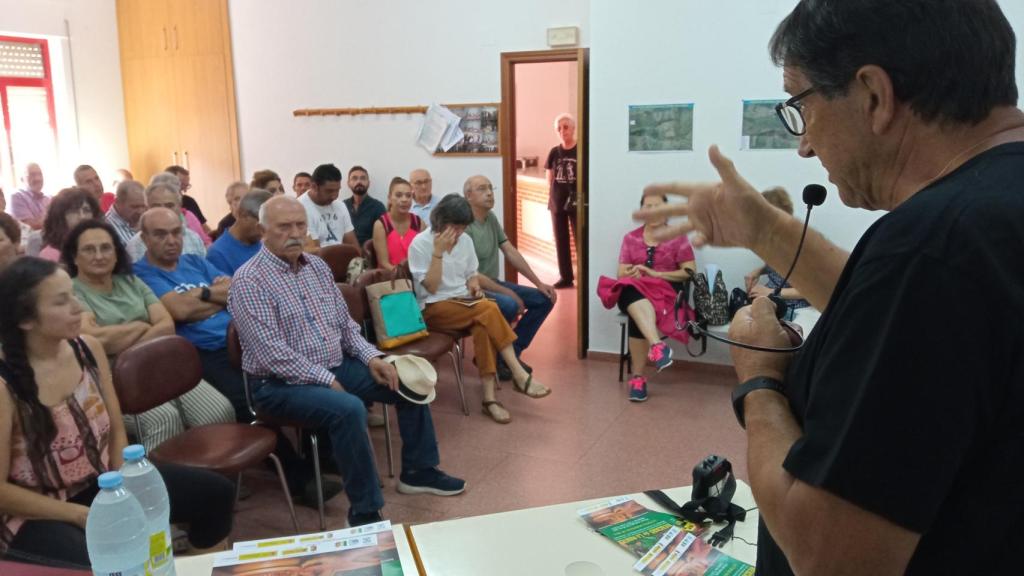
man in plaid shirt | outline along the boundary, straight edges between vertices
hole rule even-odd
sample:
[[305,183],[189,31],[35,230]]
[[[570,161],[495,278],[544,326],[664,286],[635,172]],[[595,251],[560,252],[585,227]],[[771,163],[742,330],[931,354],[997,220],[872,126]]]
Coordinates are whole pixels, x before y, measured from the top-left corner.
[[381,520],[383,502],[377,471],[367,433],[366,401],[396,404],[403,447],[399,492],[453,495],[463,492],[466,483],[439,470],[439,455],[429,407],[407,401],[397,393],[398,377],[394,367],[381,359],[383,354],[361,336],[359,326],[355,323],[325,261],[302,252],[307,233],[306,211],[296,200],[277,196],[263,205],[260,217],[264,244],[260,251],[236,272],[230,287],[228,308],[238,328],[243,349],[243,368],[250,377],[254,404],[263,412],[306,423],[310,428],[327,429],[351,505],[347,518],[351,527]]

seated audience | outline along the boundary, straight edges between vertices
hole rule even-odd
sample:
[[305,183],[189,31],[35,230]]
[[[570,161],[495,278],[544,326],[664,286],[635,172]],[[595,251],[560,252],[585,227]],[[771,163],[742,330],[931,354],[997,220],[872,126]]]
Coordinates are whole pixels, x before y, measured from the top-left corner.
[[24,187],[13,195],[11,201],[11,215],[21,222],[29,226],[31,230],[41,230],[51,198],[43,193],[44,178],[42,171],[38,164],[31,163],[26,165],[21,179]]
[[260,189],[265,190],[276,196],[285,194],[285,190],[283,186],[280,178],[277,173],[272,170],[264,169],[255,172],[250,183],[250,189]]
[[215,238],[218,238],[235,223],[235,214],[237,207],[241,200],[250,190],[249,185],[241,181],[237,181],[230,184],[227,188],[225,194],[225,198],[229,207],[229,213],[220,220],[217,228],[211,236]]
[[368,194],[370,183],[368,173],[362,166],[353,166],[349,171],[347,184],[353,194],[344,201],[351,217],[357,241],[359,246],[372,239],[374,226],[376,222],[387,210],[383,203]]
[[73,174],[76,187],[84,189],[90,192],[99,203],[101,212],[106,213],[115,200],[115,195],[112,193],[105,192],[102,181],[93,167],[84,164],[77,167]]
[[140,183],[133,180],[124,180],[117,185],[114,203],[110,207],[105,214],[106,221],[113,226],[122,245],[126,245],[137,232],[139,219],[147,207],[144,187]]
[[377,267],[390,270],[406,261],[409,247],[413,239],[423,228],[423,221],[410,211],[412,203],[412,192],[409,182],[397,176],[390,183],[388,197],[388,211],[380,217],[374,225],[373,234],[373,244],[377,262]]
[[[199,229],[194,230],[204,239],[207,247],[210,243],[209,235],[211,231],[197,201],[187,193],[191,188],[189,170],[177,165],[173,165],[166,168],[164,172],[169,173],[174,175],[179,183],[179,191],[182,195],[182,205],[187,214],[193,214],[196,223],[189,222],[189,226],[198,225]],[[156,176],[150,182],[152,185]]]
[[[181,202],[181,194],[174,189],[174,183],[165,180],[158,183],[152,184],[145,189],[146,202],[149,209],[158,208],[166,208],[177,214],[183,225],[181,233],[182,250],[183,254],[194,255],[205,259],[207,252],[206,246],[199,235],[189,227],[185,227],[185,218],[182,213]],[[126,246],[126,250],[133,262],[138,262],[145,256],[146,244],[140,231],[133,236]]]
[[[651,221],[625,235],[621,247],[616,281],[601,276],[598,291],[604,305],[609,308],[617,304],[619,309],[628,316],[629,348],[634,372],[629,381],[629,397],[631,401],[641,402],[647,400],[647,359],[660,371],[672,364],[672,350],[662,339],[659,329],[667,336],[685,342],[689,341],[685,330],[677,330],[673,311],[677,292],[684,289],[689,276],[687,269],[695,269],[694,251],[685,235],[662,242],[655,238],[659,229],[667,225],[667,219]],[[668,202],[664,196],[645,196],[640,203],[643,208],[652,208]],[[680,314],[688,315],[690,311],[687,306]]]
[[238,270],[230,287],[229,308],[241,336],[244,370],[250,375],[253,399],[261,411],[328,430],[336,462],[342,474],[350,504],[348,520],[351,527],[381,520],[380,511],[384,504],[376,465],[367,433],[366,401],[396,404],[402,443],[402,469],[397,489],[402,493],[461,494],[466,483],[439,470],[439,456],[430,409],[426,404],[412,403],[396,392],[399,382],[394,366],[382,360],[383,354],[361,336],[359,327],[353,320],[325,261],[302,252],[306,232],[306,211],[297,200],[277,196],[262,206],[263,246],[258,254]]
[[112,180],[111,186],[116,190],[121,182],[126,181],[134,180],[133,175],[129,169],[120,168],[115,171]]
[[432,178],[430,172],[424,169],[416,169],[411,172],[409,178],[413,191],[413,203],[411,211],[425,222],[429,222],[430,212],[437,203],[437,199],[432,193]]
[[61,249],[68,232],[82,220],[98,219],[101,214],[98,202],[90,192],[80,188],[69,188],[60,191],[53,199],[46,214],[42,233],[43,247],[39,254],[39,257],[56,262],[60,260]]
[[241,373],[230,365],[227,349],[227,329],[232,317],[226,311],[227,295],[231,279],[200,255],[182,253],[183,224],[177,214],[166,208],[151,208],[141,218],[141,236],[146,246],[145,256],[134,265],[134,273],[148,285],[175,321],[177,334],[189,340],[198,350],[202,365],[203,378],[232,402],[238,422],[251,422],[251,415],[245,402],[244,387]]
[[259,251],[262,232],[259,222],[259,211],[261,206],[273,196],[268,190],[254,189],[243,197],[236,209],[236,222],[225,233],[220,236],[208,250],[207,259],[219,270],[229,275],[234,275],[235,271]]
[[[72,280],[54,263],[36,258],[24,258],[11,265],[0,276],[0,344],[2,348],[0,367],[0,437],[0,556],[14,560],[62,563],[87,570],[90,566],[84,530],[90,505],[98,491],[97,478],[102,473],[120,468],[127,439],[105,352],[98,340],[80,333],[81,309],[73,295]],[[197,548],[209,548],[224,540],[231,531],[234,501],[234,483],[215,473],[181,466],[157,464],[170,498],[170,522],[187,525],[189,540]]]
[[342,174],[339,169],[332,164],[325,164],[317,167],[312,174],[313,183],[307,192],[298,199],[307,213],[309,237],[318,242],[320,247],[324,247],[344,243],[360,248],[356,236],[349,211],[344,202],[338,199],[340,191]]
[[483,386],[483,413],[502,425],[512,420],[509,412],[496,398],[496,354],[500,354],[511,370],[515,390],[536,399],[550,395],[550,389],[534,379],[523,367],[516,356],[513,346],[516,336],[502,315],[496,303],[483,297],[478,270],[478,262],[472,240],[464,232],[473,221],[473,213],[467,200],[453,194],[444,197],[432,211],[430,233],[418,234],[409,248],[409,264],[417,297],[423,310],[423,317],[429,329],[444,331],[471,331],[473,338],[476,365],[480,373]]
[[[74,227],[63,246],[62,261],[73,281],[75,295],[84,308],[82,314],[82,333],[95,337],[101,343],[113,362],[114,357],[134,345],[161,336],[175,334],[174,320],[149,287],[132,273],[131,263],[111,226],[103,221],[86,221]],[[190,427],[215,423],[236,421],[232,404],[208,383],[201,381],[197,386],[174,401],[159,406],[138,416],[141,430],[135,430],[135,418],[125,418],[130,433],[149,450]]]
[[306,172],[297,172],[293,178],[293,186],[292,190],[295,198],[302,197],[312,185],[312,176]]
[[[783,319],[793,321],[799,309],[809,308],[810,303],[800,295],[799,291],[788,283],[783,284],[784,277],[769,266],[763,264],[745,276],[747,293],[751,299],[772,294],[777,287],[782,287],[779,295],[786,303],[787,311]],[[762,192],[762,196],[773,206],[792,216],[794,212],[794,207],[791,199],[785,188],[777,187]],[[762,275],[767,275],[767,285],[759,284]]]
[[0,211],[0,272],[1,272],[23,254],[21,242],[21,225],[11,216]]
[[[494,188],[487,177],[478,175],[468,178],[464,184],[464,195],[472,208],[474,221],[466,230],[466,234],[472,239],[479,264],[480,283],[488,298],[494,299],[506,320],[510,325],[519,317],[514,330],[517,338],[513,345],[517,358],[528,347],[544,321],[552,310],[558,295],[552,286],[541,282],[528,263],[506,237],[501,225],[492,210],[494,205]],[[506,282],[500,279],[499,252],[504,255],[505,261],[534,284],[535,288]],[[502,359],[498,357],[498,379],[511,380],[511,372]],[[520,358],[520,362],[529,373],[533,371]]]

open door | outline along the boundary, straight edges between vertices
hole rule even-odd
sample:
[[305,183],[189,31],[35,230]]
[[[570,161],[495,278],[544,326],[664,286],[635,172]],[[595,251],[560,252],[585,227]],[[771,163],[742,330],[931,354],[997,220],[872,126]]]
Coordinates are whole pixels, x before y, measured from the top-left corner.
[[[588,348],[589,313],[588,250],[588,214],[589,210],[588,177],[588,67],[589,50],[585,48],[503,53],[501,59],[502,98],[499,118],[503,171],[503,224],[507,238],[522,252],[529,245],[544,244],[527,234],[520,236],[523,225],[521,209],[524,203],[519,191],[523,187],[521,171],[525,164],[542,173],[545,157],[535,154],[526,158],[520,157],[519,120],[517,116],[517,78],[526,79],[526,67],[532,65],[558,63],[572,63],[575,76],[571,90],[576,120],[577,162],[577,200],[576,228],[573,240],[575,248],[575,264],[576,347],[578,358],[585,358]],[[535,195],[542,192],[547,197],[546,183],[542,186],[535,182],[525,185],[524,194]],[[517,271],[506,263],[505,276],[509,282],[517,282]],[[555,134],[552,126],[550,133],[554,144]],[[550,126],[554,115],[544,121]]]

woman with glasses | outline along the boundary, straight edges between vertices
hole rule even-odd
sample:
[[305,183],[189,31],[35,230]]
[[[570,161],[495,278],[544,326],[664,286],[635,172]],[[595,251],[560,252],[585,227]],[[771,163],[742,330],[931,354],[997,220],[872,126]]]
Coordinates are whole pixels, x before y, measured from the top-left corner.
[[[88,221],[80,224],[69,233],[62,255],[62,261],[72,279],[75,295],[83,307],[81,332],[98,339],[112,360],[118,354],[136,344],[175,333],[174,322],[168,311],[147,285],[132,273],[131,263],[112,226],[102,221]],[[229,400],[206,382],[201,382],[198,386],[176,400],[157,407],[140,415],[138,419],[141,430],[136,429],[134,419],[126,419],[127,428],[149,450],[188,428],[205,424],[235,422],[235,412]]]
[[[605,306],[609,308],[616,304],[621,311],[628,315],[629,349],[633,364],[633,372],[629,381],[629,400],[639,402],[647,400],[647,359],[660,371],[672,364],[672,350],[662,339],[659,327],[666,335],[686,342],[686,332],[675,328],[674,307],[676,293],[684,289],[691,270],[695,269],[694,252],[687,238],[683,236],[660,242],[655,236],[659,229],[667,225],[667,219],[647,223],[625,235],[621,247],[616,281],[603,276],[599,282],[598,292]],[[645,196],[640,204],[644,208],[653,208],[668,202],[665,196]],[[683,313],[690,314],[688,307]]]
[[39,253],[39,257],[56,262],[60,260],[61,249],[69,231],[82,220],[91,220],[101,217],[100,207],[94,196],[84,189],[75,187],[62,190],[52,199],[43,222],[42,237],[44,247]]

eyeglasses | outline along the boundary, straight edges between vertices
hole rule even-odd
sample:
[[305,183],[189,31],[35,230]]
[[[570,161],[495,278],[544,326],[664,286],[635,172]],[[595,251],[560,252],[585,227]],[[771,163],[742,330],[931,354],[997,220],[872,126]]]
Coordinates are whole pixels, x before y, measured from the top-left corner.
[[808,96],[817,90],[812,87],[775,106],[776,113],[786,129],[795,136],[803,136],[806,132],[806,123],[802,113],[803,107],[801,100]]
[[648,246],[646,254],[645,266],[649,268],[654,268],[656,246]]
[[431,183],[432,179],[427,178],[429,179],[423,179],[411,181],[414,186],[426,186],[426,185]]
[[103,244],[98,246],[92,245],[83,246],[79,248],[78,253],[87,256],[94,256],[98,254],[107,255],[114,253],[114,246],[111,244]]
[[492,185],[482,185],[474,188],[473,187],[473,191],[478,192],[493,192],[494,189]]

